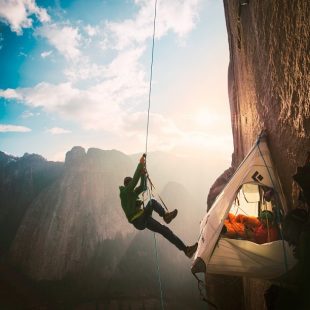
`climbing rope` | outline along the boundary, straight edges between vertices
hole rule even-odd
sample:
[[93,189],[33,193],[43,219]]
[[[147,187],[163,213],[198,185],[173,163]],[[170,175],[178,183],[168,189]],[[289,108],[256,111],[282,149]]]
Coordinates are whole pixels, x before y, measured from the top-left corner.
[[147,153],[148,147],[148,143],[149,125],[150,111],[151,101],[152,81],[153,72],[154,52],[154,48],[156,25],[157,5],[157,0],[155,0],[154,13],[153,29],[152,44],[151,60],[150,71],[149,89],[148,104],[147,123],[146,134],[145,153],[146,155]]
[[[151,188],[150,191],[150,196],[152,196],[153,190],[154,189],[155,191],[155,187],[150,178],[148,172],[147,175],[147,179],[149,182]],[[169,211],[165,203],[159,194],[157,192],[157,195],[163,205],[167,212],[169,212]]]
[[[157,0],[155,0],[154,11],[153,29],[151,58],[150,73],[149,87],[148,106],[147,121],[146,132],[145,153],[147,156],[148,146],[149,124],[150,114],[151,101],[152,81],[153,72],[154,54],[154,46],[155,38],[156,24],[157,4]],[[155,254],[157,271],[159,286],[160,291],[161,309],[164,310],[163,293],[162,285],[161,280],[159,263],[157,245],[156,236],[154,231],[154,250]],[[154,187],[149,177],[147,171],[147,177],[150,184],[151,188]],[[151,190],[148,190],[149,196],[149,201],[151,204]]]

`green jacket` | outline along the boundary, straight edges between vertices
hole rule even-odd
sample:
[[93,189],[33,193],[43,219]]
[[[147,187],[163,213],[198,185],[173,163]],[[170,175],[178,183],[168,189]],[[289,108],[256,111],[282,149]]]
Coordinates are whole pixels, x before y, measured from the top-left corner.
[[[142,214],[141,207],[142,202],[139,200],[139,196],[142,192],[146,190],[146,178],[144,174],[142,174],[143,165],[139,163],[134,174],[133,178],[130,183],[126,186],[119,186],[120,192],[121,205],[129,222],[131,222],[134,218],[140,214]],[[135,188],[140,178],[141,178],[140,185],[136,188]]]

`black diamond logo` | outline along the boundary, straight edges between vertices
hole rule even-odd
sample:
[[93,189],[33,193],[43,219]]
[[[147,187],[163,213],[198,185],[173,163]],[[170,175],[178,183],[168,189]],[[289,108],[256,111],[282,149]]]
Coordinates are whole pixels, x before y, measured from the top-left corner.
[[252,179],[257,182],[261,182],[263,180],[263,176],[260,174],[259,173],[257,170],[252,176]]

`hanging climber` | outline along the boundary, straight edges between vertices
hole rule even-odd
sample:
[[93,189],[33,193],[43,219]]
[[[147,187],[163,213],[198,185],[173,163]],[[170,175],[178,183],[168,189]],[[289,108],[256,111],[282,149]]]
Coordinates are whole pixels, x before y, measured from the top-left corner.
[[[172,243],[180,250],[184,252],[187,257],[191,258],[197,250],[198,242],[191,246],[187,246],[166,226],[161,224],[152,217],[153,210],[161,216],[166,224],[169,224],[177,215],[177,209],[171,212],[165,212],[164,208],[155,199],[151,199],[147,204],[146,207],[143,207],[143,202],[139,199],[139,195],[146,190],[146,173],[145,161],[146,155],[144,154],[141,158],[133,177],[125,177],[124,182],[124,186],[119,186],[120,192],[121,205],[129,222],[138,230],[143,230],[146,228],[152,231],[160,234]],[[140,185],[136,187],[139,181],[140,178]]]

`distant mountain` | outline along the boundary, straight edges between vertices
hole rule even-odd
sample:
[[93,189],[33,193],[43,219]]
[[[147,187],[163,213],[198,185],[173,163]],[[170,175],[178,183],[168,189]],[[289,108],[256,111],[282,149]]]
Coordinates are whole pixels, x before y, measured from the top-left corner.
[[61,176],[64,170],[63,163],[48,162],[41,156],[34,154],[25,154],[21,157],[16,157],[0,152],[0,199],[1,203],[0,208],[0,254],[8,250],[22,221],[24,215],[34,198],[57,179]]
[[[138,161],[138,156],[129,156],[115,150],[108,151],[91,148],[87,152],[81,147],[74,147],[67,155],[64,163],[49,162],[40,156],[26,154],[19,159],[0,152],[1,196],[6,203],[0,206],[3,236],[9,236],[7,243],[9,249],[8,262],[14,266],[29,278],[39,284],[44,296],[64,307],[71,308],[86,301],[93,300],[108,307],[112,305],[117,309],[124,306],[139,309],[144,307],[156,309],[160,306],[157,271],[154,248],[154,234],[148,231],[138,231],[128,223],[120,205],[119,196],[119,188],[125,175],[133,175]],[[188,189],[186,185],[170,180],[178,167],[187,168],[174,158],[158,156],[166,161],[160,165],[159,161],[151,167],[156,184],[155,199],[158,190],[170,210],[177,208],[179,212],[178,217],[168,226],[187,244],[192,244],[197,240],[199,229],[199,220],[204,212],[205,208]],[[165,294],[165,302],[169,309],[191,309],[193,304],[197,310],[201,308],[196,287],[196,282],[190,273],[190,262],[186,256],[161,236],[156,234],[159,263]],[[14,230],[10,231],[9,226],[5,226],[5,219],[11,219],[14,223]],[[163,223],[162,219],[154,213],[154,217]],[[187,172],[188,180],[193,177]]]
[[91,258],[98,243],[103,240],[114,238],[118,232],[125,234],[132,230],[122,213],[118,199],[118,186],[122,181],[123,177],[133,166],[130,158],[117,151],[104,151],[97,149],[89,149],[87,153],[80,147],[74,147],[66,156],[63,173],[56,181],[45,188],[37,196],[30,205],[18,231],[10,252],[13,262],[34,278],[39,280],[44,279],[61,279],[66,274],[82,268]]

